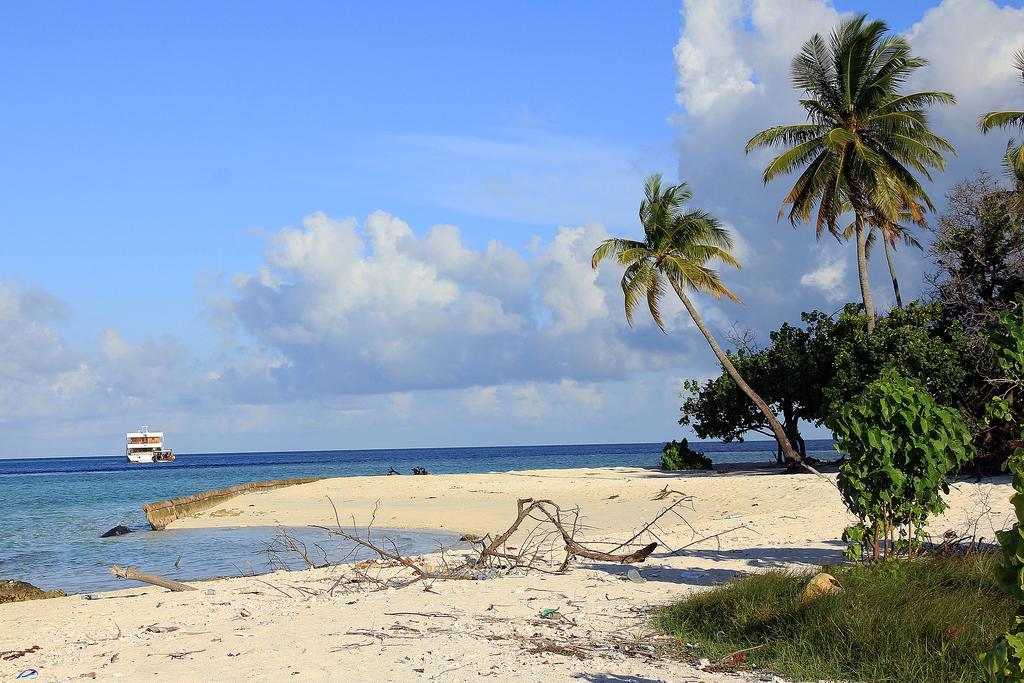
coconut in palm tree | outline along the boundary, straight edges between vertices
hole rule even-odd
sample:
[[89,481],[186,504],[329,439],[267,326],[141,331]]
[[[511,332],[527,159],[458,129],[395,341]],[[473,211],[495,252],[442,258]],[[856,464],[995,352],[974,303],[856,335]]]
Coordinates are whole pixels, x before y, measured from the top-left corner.
[[733,238],[717,219],[704,211],[682,208],[693,196],[685,183],[663,186],[660,175],[654,175],[645,182],[645,197],[641,203],[639,213],[645,236],[639,241],[613,237],[604,241],[593,251],[592,266],[596,269],[603,260],[613,257],[625,270],[621,281],[627,322],[632,326],[636,307],[644,301],[654,321],[663,332],[665,327],[661,312],[661,301],[669,286],[673,290],[709,344],[723,367],[741,389],[756,405],[766,417],[787,461],[792,465],[803,464],[803,460],[793,447],[781,424],[767,404],[742,377],[719,344],[690,299],[690,293],[704,293],[739,301],[727,288],[712,264],[720,262],[737,267],[741,266],[730,253]]
[[817,33],[805,43],[791,64],[793,86],[805,94],[800,103],[807,113],[807,123],[771,127],[755,135],[746,145],[747,152],[763,147],[787,147],[767,165],[762,178],[766,184],[777,177],[803,169],[784,201],[792,224],[814,221],[818,237],[826,229],[839,238],[838,220],[847,205],[853,212],[860,289],[870,332],[874,326],[874,307],[868,278],[866,245],[869,215],[895,222],[911,200],[928,209],[934,208],[914,172],[930,179],[930,170],[945,168],[944,152],[955,153],[951,143],[929,130],[926,110],[932,105],[956,102],[952,94],[936,91],[902,93],[902,85],[928,61],[912,55],[906,38],[889,34],[885,22],[868,20],[862,15],[841,23],[827,40]]

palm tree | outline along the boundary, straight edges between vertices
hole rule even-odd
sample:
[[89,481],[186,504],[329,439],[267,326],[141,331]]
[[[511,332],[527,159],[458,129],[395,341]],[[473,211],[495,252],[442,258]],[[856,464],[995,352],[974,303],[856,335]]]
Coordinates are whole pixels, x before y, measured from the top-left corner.
[[853,210],[860,289],[870,332],[874,327],[874,307],[868,278],[865,222],[872,214],[893,222],[907,206],[934,208],[913,171],[931,179],[929,170],[945,167],[943,152],[955,153],[951,143],[929,130],[925,109],[935,103],[955,103],[955,97],[947,92],[929,91],[904,94],[899,91],[913,72],[927,64],[927,59],[911,56],[909,43],[902,37],[888,34],[887,24],[860,16],[841,23],[827,41],[818,33],[805,43],[791,64],[793,86],[806,94],[800,103],[807,113],[807,123],[772,127],[755,135],[745,146],[748,153],[760,147],[789,146],[769,163],[762,175],[765,183],[803,167],[802,172],[785,198],[791,223],[808,222],[817,205],[815,224],[817,237],[826,229],[839,238],[837,223],[845,205]]
[[[978,125],[983,134],[995,128],[1015,127],[1024,131],[1024,111],[1008,110],[989,112],[981,116]],[[1017,183],[1019,188],[1024,180],[1024,145],[1016,145],[1012,139],[1008,145],[1004,163],[1008,176]],[[1014,53],[1014,68],[1021,72],[1022,80],[1024,80],[1024,48]]]
[[[887,263],[892,283],[897,307],[903,309],[903,304],[892,253],[896,250],[897,242],[902,242],[906,245],[921,250],[922,246],[912,233],[909,223],[914,223],[921,226],[927,225],[923,215],[918,214],[916,219],[912,212],[909,208],[902,212],[899,223],[873,214],[866,219],[869,226],[868,232],[865,242],[865,252],[869,258],[875,244],[877,235],[881,234]],[[843,237],[848,240],[855,232],[855,223],[851,223],[843,232]]]
[[612,257],[626,270],[620,283],[624,294],[625,316],[630,327],[634,324],[634,310],[644,300],[656,324],[665,332],[660,305],[667,284],[672,288],[707,341],[723,367],[741,389],[765,415],[787,460],[792,464],[802,464],[802,459],[792,446],[781,424],[764,400],[749,386],[723,351],[689,298],[688,291],[739,300],[724,285],[718,272],[707,265],[717,260],[737,268],[741,265],[731,256],[732,237],[717,219],[705,212],[693,209],[684,212],[682,207],[693,197],[685,183],[663,187],[660,175],[653,175],[645,183],[645,197],[640,204],[639,215],[645,233],[642,242],[613,237],[604,241],[593,252],[592,266],[596,269],[603,260]]

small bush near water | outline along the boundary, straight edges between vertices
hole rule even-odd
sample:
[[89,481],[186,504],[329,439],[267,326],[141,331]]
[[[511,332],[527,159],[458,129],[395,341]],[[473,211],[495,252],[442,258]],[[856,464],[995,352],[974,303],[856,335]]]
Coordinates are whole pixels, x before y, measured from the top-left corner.
[[747,663],[796,680],[836,680],[886,682],[971,682],[984,679],[978,656],[1010,625],[1017,603],[999,587],[995,572],[999,562],[996,553],[977,553],[962,557],[929,557],[913,560],[827,569],[845,587],[842,592],[805,601],[796,600],[812,574],[773,572],[746,577],[690,597],[657,613],[656,625],[683,642],[698,644],[689,654],[717,661],[737,651],[755,648],[744,653]]
[[688,441],[685,437],[681,442],[673,441],[668,443],[664,446],[661,458],[661,468],[668,470],[707,470],[712,469],[712,461],[701,452],[690,449]]

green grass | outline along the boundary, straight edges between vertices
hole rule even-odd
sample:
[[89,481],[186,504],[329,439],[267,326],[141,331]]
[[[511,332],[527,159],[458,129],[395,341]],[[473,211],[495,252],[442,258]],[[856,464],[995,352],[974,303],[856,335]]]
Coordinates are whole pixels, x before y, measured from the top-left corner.
[[808,601],[795,601],[813,572],[805,574],[774,572],[746,577],[700,593],[656,612],[656,626],[684,642],[698,644],[688,655],[706,657],[714,662],[738,650],[760,646],[745,653],[747,663],[796,680],[835,679],[878,682],[975,682],[983,679],[976,657],[1010,626],[1016,605],[996,584],[994,572],[1000,560],[996,554],[987,553],[958,558],[933,558],[888,563],[876,568],[860,566],[828,569],[844,587],[844,592]]

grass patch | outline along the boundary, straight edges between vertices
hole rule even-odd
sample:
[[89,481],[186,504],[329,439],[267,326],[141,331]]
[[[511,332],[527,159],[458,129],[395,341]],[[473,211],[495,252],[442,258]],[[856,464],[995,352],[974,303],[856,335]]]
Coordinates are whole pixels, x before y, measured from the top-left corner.
[[976,657],[1010,626],[1017,604],[999,588],[994,575],[1000,559],[996,553],[975,553],[966,557],[932,558],[887,563],[879,567],[856,566],[826,569],[842,583],[845,591],[804,602],[796,600],[812,573],[772,572],[741,578],[728,584],[702,592],[656,612],[656,625],[684,642],[698,644],[695,654],[715,662],[736,651],[762,646],[744,653],[748,663],[797,680],[835,679],[880,682],[972,682],[984,679]]

